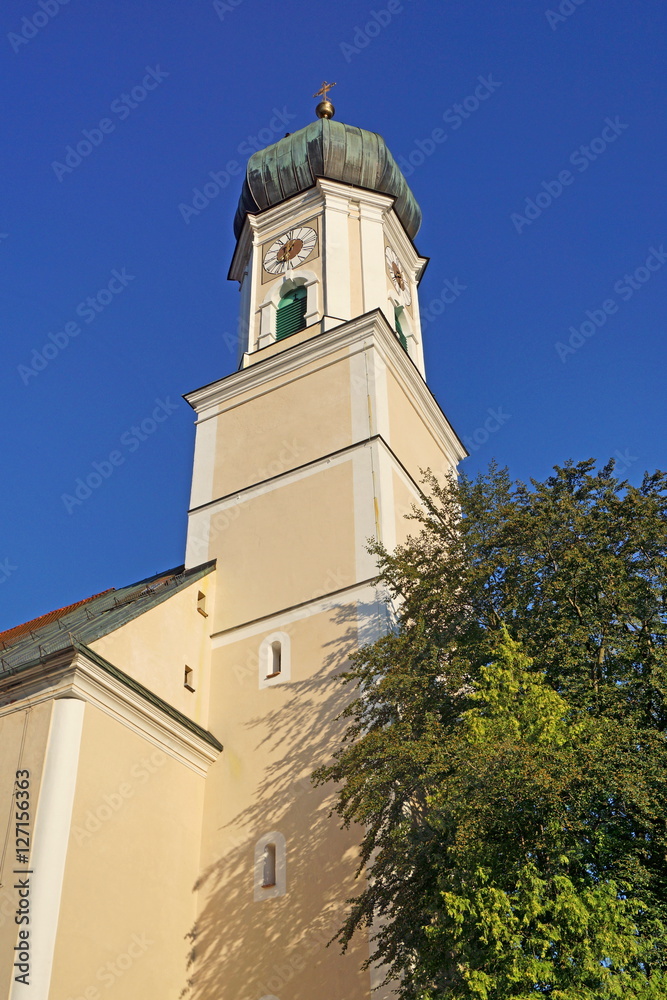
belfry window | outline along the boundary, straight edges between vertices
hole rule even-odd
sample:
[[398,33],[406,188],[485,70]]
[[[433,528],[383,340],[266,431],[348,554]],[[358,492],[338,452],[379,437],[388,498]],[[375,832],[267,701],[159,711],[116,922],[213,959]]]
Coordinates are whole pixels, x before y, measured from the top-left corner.
[[400,316],[403,312],[402,308],[395,307],[395,327],[398,338],[403,348],[407,351],[407,340],[400,321]]
[[305,320],[307,307],[307,290],[305,286],[299,285],[283,295],[278,303],[276,323],[276,340],[281,340],[305,328],[306,324]]

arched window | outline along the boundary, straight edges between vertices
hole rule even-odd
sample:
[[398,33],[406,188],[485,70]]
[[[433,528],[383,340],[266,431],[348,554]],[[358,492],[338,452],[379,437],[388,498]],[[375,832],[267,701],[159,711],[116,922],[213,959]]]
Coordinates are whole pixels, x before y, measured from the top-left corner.
[[281,340],[305,328],[306,324],[305,320],[307,308],[307,290],[305,286],[299,285],[283,295],[278,304],[276,322],[276,340]]
[[258,654],[258,682],[261,689],[291,680],[291,645],[289,633],[276,631],[264,637],[259,647]]
[[401,325],[400,319],[403,312],[402,307],[395,307],[395,327],[398,338],[403,348],[407,351],[407,340]]
[[279,831],[273,831],[260,838],[255,844],[254,859],[254,900],[258,902],[285,895],[287,890],[286,873],[286,843],[285,838]]

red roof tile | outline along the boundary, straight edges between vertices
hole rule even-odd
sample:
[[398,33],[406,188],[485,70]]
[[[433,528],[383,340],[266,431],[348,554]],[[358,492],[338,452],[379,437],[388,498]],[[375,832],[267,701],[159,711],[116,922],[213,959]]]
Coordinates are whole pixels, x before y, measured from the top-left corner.
[[52,611],[27,622],[0,633],[0,643],[9,644],[21,638],[32,630],[35,630],[45,625],[55,621],[81,606],[92,601],[103,594],[108,593],[116,589],[112,587],[104,591],[86,598],[68,606]]

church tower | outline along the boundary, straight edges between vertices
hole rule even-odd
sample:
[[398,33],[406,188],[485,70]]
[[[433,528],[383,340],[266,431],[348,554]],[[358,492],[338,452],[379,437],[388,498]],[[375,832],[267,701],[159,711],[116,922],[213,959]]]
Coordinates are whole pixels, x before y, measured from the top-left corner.
[[466,452],[426,385],[417,288],[427,262],[413,245],[422,214],[400,170],[380,135],[332,120],[334,108],[325,97],[312,124],[251,156],[235,219],[236,247],[228,276],[240,283],[239,371],[185,396],[198,416],[185,570],[216,560],[216,595],[208,623],[211,647],[208,729],[220,736],[225,748],[206,778],[197,920],[192,933],[191,995],[198,1000],[224,996],[254,1000],[310,1000],[315,995],[338,1000],[386,997],[380,970],[360,971],[370,945],[358,938],[344,957],[329,941],[342,922],[346,899],[354,894],[359,831],[341,831],[330,814],[331,790],[312,788],[310,773],[329,759],[342,734],[338,716],[349,696],[338,677],[351,651],[387,630],[387,611],[374,585],[377,563],[366,547],[373,538],[391,549],[408,534],[404,515],[419,498],[420,468],[442,475],[454,469]]
[[357,890],[359,830],[342,830],[331,813],[332,789],[312,787],[310,776],[338,747],[344,725],[338,718],[350,694],[338,677],[352,651],[384,634],[390,623],[368,542],[374,538],[391,550],[405,538],[409,524],[403,517],[420,498],[420,469],[444,476],[466,453],[426,385],[417,288],[426,263],[414,246],[421,211],[381,136],[332,120],[333,106],[325,98],[313,123],[252,156],[240,197],[230,277],[241,285],[239,369],[187,395],[197,420],[186,564],[118,589],[111,588],[0,633],[0,997],[60,1000],[387,1000],[381,968],[363,969],[370,943],[358,934],[344,956],[331,940],[346,916],[346,902]]

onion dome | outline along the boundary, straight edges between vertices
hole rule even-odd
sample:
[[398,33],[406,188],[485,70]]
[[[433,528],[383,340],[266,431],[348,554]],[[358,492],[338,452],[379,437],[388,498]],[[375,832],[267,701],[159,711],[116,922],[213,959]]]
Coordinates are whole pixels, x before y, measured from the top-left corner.
[[235,237],[240,237],[246,215],[259,213],[313,186],[320,177],[389,195],[395,199],[394,208],[409,237],[414,238],[421,224],[422,213],[404,176],[380,135],[357,127],[322,117],[316,121],[252,155],[248,162],[245,179],[234,222]]

